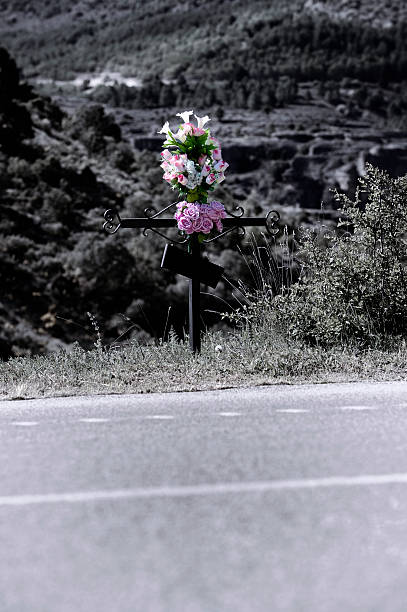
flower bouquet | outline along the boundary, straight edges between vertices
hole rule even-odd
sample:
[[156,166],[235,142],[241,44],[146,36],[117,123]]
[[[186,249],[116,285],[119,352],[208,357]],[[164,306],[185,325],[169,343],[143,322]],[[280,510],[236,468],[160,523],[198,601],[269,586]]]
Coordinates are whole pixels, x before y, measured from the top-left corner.
[[214,190],[215,186],[224,180],[224,173],[228,165],[222,158],[222,152],[218,141],[210,135],[209,129],[204,129],[204,125],[210,120],[208,116],[200,117],[194,115],[197,121],[197,126],[190,122],[190,117],[194,111],[187,111],[176,115],[182,118],[183,123],[179,127],[177,132],[172,132],[167,121],[158,133],[167,135],[163,145],[164,150],[161,154],[162,161],[161,166],[164,172],[163,178],[170,184],[173,189],[177,189],[180,197],[184,199],[177,204],[177,211],[174,216],[177,222],[179,230],[189,235],[197,232],[200,243],[215,228],[221,233],[223,229],[222,219],[226,217],[224,205],[217,201],[208,202],[208,193]]

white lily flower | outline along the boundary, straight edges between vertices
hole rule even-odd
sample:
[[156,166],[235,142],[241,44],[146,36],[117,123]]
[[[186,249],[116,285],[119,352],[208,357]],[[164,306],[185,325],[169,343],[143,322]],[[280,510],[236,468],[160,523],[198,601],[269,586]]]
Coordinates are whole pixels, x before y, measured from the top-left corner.
[[201,117],[194,115],[197,121],[197,127],[199,128],[203,128],[204,125],[210,120],[209,116]]
[[169,122],[167,120],[163,126],[161,130],[158,132],[156,133],[160,134],[164,134],[165,133],[168,137],[168,135],[170,132]]
[[189,122],[189,116],[193,114],[193,110],[189,111],[186,111],[182,113],[177,113],[176,116],[181,117],[181,118],[185,124]]
[[186,139],[186,135],[184,131],[180,129],[175,135],[175,138],[181,142],[182,143],[184,143]]

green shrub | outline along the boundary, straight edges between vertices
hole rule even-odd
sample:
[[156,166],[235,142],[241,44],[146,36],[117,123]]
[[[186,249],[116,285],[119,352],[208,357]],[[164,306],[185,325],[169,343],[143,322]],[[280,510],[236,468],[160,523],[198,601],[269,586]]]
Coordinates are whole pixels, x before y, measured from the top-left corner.
[[273,299],[273,315],[277,323],[292,337],[327,345],[354,339],[367,345],[375,344],[390,336],[405,336],[407,331],[407,241],[407,176],[393,179],[386,173],[367,164],[365,177],[360,178],[354,200],[335,190],[335,198],[340,204],[345,220],[340,220],[336,233],[307,232],[301,237],[299,254],[302,264],[302,270],[299,281]]

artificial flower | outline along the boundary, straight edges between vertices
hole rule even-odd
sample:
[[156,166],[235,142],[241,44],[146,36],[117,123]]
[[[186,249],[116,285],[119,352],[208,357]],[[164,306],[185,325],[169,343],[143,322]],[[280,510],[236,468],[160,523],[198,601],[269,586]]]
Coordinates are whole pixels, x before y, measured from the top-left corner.
[[164,133],[168,136],[171,132],[170,131],[169,123],[167,120],[159,132],[156,133],[160,134]]
[[198,115],[194,115],[197,121],[197,127],[199,128],[203,128],[204,125],[210,120],[209,116],[201,117],[196,116]]
[[181,118],[186,125],[189,121],[189,117],[193,114],[194,114],[193,110],[189,111],[185,111],[182,113],[177,113],[176,116]]
[[[222,220],[226,215],[225,209],[221,203],[215,201],[208,203],[208,195],[216,186],[224,180],[228,164],[222,158],[222,151],[219,141],[211,135],[209,129],[204,127],[210,120],[209,116],[199,117],[191,111],[185,111],[176,115],[183,121],[176,132],[171,132],[168,120],[158,133],[167,135],[163,145],[165,149],[161,154],[161,167],[164,172],[163,177],[173,189],[178,191],[183,201],[177,204],[177,210],[174,216],[181,231],[189,235],[195,232],[200,236],[200,240],[214,229],[222,231]],[[195,117],[197,124],[190,122],[191,114]]]

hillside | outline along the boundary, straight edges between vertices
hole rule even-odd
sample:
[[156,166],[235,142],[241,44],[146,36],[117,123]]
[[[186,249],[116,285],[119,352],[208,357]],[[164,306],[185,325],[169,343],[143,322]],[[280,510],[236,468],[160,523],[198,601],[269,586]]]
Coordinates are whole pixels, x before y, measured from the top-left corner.
[[[390,116],[397,115],[406,111],[405,88],[393,86],[404,81],[407,67],[407,24],[404,3],[394,1],[379,4],[378,8],[370,10],[368,2],[315,2],[295,0],[291,2],[255,0],[248,5],[241,0],[226,2],[188,2],[150,1],[131,4],[123,0],[109,4],[89,1],[75,4],[64,2],[28,2],[20,1],[0,3],[0,34],[2,42],[18,60],[28,78],[53,79],[65,83],[83,75],[81,91],[86,92],[87,76],[113,73],[137,80],[143,87],[128,87],[119,80],[110,97],[114,104],[139,108],[188,104],[221,105],[231,107],[266,110],[296,100],[299,83],[314,81],[325,83],[324,89],[334,96],[341,79],[352,79],[378,87],[391,87],[391,98],[381,100],[374,88],[365,95],[363,87],[353,84],[353,94],[346,102],[350,105],[356,101],[365,108],[372,106],[387,113],[391,102]],[[109,94],[101,85],[98,94],[107,103]]]
[[[164,121],[189,107],[212,117],[211,130],[222,142],[225,159],[231,164],[226,181],[216,194],[228,206],[242,202],[248,213],[259,215],[271,207],[277,208],[287,229],[336,218],[330,188],[336,187],[351,194],[367,160],[395,175],[404,174],[407,166],[407,87],[407,23],[404,2],[384,2],[374,8],[367,2],[258,1],[188,2],[151,1],[132,3],[121,0],[101,4],[90,0],[77,3],[16,0],[0,3],[0,37],[7,51],[0,51],[0,202],[3,217],[1,271],[7,290],[0,306],[0,347],[2,356],[49,351],[76,341],[89,347],[96,335],[86,312],[96,315],[108,343],[130,329],[122,338],[133,336],[146,340],[163,334],[171,304],[170,322],[181,335],[186,323],[186,283],[158,269],[163,243],[127,231],[108,238],[100,231],[103,211],[113,205],[129,215],[141,214],[147,204],[162,208],[173,196],[161,179],[157,156],[162,140],[157,133]],[[212,250],[211,257],[227,267],[231,276],[250,279],[231,238]],[[220,285],[215,293],[232,302],[230,287]],[[207,311],[221,308],[216,299],[207,298]],[[208,325],[219,320],[216,315],[204,313]]]
[[[159,267],[161,252],[155,240],[124,233],[112,239],[102,232],[103,211],[112,207],[141,214],[144,206],[163,199],[164,187],[154,154],[135,155],[122,136],[119,126],[100,106],[82,107],[70,118],[50,99],[40,96],[19,77],[17,66],[4,49],[0,49],[0,197],[1,221],[0,272],[3,290],[0,301],[0,356],[4,358],[14,355],[45,352],[71,346],[75,340],[88,347],[98,336],[87,312],[91,313],[100,324],[104,342],[110,342],[130,328],[125,338],[149,339],[157,331],[163,332],[169,302],[175,313],[171,324],[183,325],[186,314],[176,315],[177,304],[182,303],[183,287],[170,287],[173,276],[163,274]],[[144,179],[139,181],[130,175],[137,169]]]

